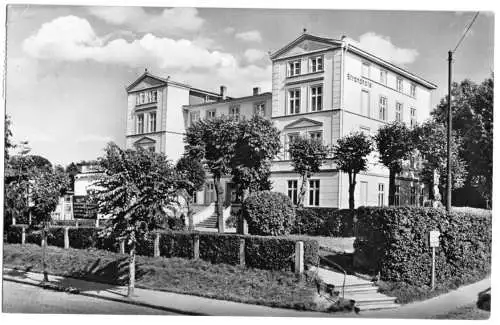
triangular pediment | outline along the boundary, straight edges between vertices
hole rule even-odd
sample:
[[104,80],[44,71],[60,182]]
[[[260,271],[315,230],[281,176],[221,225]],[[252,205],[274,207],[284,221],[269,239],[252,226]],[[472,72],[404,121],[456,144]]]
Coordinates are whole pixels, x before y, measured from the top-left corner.
[[313,36],[311,35],[305,34],[288,44],[284,47],[271,55],[271,59],[274,60],[287,57],[305,54],[311,52],[331,48],[337,45],[337,41],[332,40]]
[[284,129],[289,129],[304,128],[321,126],[324,124],[321,122],[306,118],[302,118],[289,124],[284,127]]
[[134,145],[138,145],[153,144],[156,142],[155,140],[148,137],[144,137],[140,139],[135,142]]
[[127,87],[127,91],[129,92],[138,91],[149,88],[165,84],[167,82],[166,81],[159,77],[154,76],[148,73],[145,73],[135,81],[129,86]]

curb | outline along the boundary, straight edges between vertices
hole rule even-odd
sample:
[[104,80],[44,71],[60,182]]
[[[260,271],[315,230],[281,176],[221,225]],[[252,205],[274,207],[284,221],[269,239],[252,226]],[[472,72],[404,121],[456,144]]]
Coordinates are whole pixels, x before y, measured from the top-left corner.
[[6,278],[4,275],[3,280],[8,281],[16,283],[24,284],[42,288],[45,289],[63,292],[85,296],[95,298],[122,303],[155,309],[161,310],[169,312],[173,312],[184,315],[191,316],[211,316],[208,314],[187,311],[173,308],[169,307],[155,305],[139,301],[101,296],[97,294],[82,292],[80,291],[79,293],[73,292],[62,291],[49,288],[40,284],[22,280],[11,278]]

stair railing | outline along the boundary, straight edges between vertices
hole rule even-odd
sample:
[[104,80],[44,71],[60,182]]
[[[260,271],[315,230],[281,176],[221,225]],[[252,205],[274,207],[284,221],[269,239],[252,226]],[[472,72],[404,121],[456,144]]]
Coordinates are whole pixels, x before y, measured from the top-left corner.
[[344,295],[346,279],[347,273],[344,268],[343,268],[339,265],[336,263],[325,258],[321,256],[319,256],[318,267],[319,270],[319,264],[322,263],[327,265],[327,266],[335,268],[343,272],[344,275],[342,289],[342,299],[344,299]]

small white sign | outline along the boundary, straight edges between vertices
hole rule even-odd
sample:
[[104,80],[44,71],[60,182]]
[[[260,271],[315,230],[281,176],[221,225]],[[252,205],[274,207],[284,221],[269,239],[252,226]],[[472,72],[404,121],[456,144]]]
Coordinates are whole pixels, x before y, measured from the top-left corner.
[[429,235],[429,239],[430,247],[439,247],[439,242],[440,232],[438,231],[430,231]]

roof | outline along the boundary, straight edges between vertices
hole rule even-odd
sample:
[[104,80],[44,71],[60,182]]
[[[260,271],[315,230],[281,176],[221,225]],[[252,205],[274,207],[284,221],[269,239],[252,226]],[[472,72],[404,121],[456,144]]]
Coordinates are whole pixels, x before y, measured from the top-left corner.
[[265,97],[271,97],[273,93],[269,92],[264,92],[257,95],[253,95],[235,98],[227,98],[227,99],[214,102],[210,102],[198,104],[188,105],[183,105],[184,108],[189,108],[207,106],[234,102],[241,101],[254,98]]
[[280,49],[271,54],[270,57],[272,61],[276,60],[278,56],[284,53],[296,45],[304,40],[309,40],[318,41],[330,45],[332,49],[336,47],[344,47],[348,51],[366,59],[377,63],[387,69],[404,76],[409,79],[430,89],[436,89],[437,85],[421,77],[385,60],[354,45],[345,39],[339,40],[312,35],[307,33],[304,33]]
[[192,87],[191,85],[175,81],[171,79],[169,75],[167,78],[160,77],[152,74],[146,70],[145,72],[132,83],[128,86],[126,87],[126,91],[129,92],[138,84],[144,79],[147,77],[154,79],[160,82],[160,85],[173,85],[181,87],[188,88],[191,90],[205,94],[220,97],[220,94],[214,92],[201,89]]

